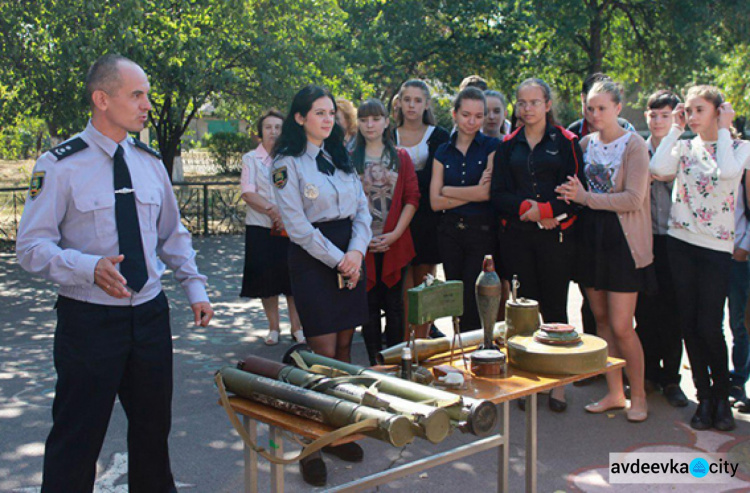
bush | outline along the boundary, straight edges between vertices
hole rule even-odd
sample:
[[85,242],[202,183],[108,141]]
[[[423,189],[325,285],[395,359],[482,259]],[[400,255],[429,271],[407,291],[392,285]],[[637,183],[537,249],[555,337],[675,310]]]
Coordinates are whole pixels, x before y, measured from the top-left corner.
[[255,142],[249,135],[232,132],[221,132],[211,135],[207,135],[204,139],[207,149],[212,158],[222,173],[240,173],[242,164],[241,158],[243,154],[255,147]]

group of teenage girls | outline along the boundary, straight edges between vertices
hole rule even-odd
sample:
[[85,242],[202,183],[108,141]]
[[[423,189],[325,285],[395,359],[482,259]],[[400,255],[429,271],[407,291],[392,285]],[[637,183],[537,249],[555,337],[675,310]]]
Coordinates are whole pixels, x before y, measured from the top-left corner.
[[[419,284],[442,263],[446,279],[464,281],[462,332],[481,328],[473,288],[485,255],[494,255],[503,280],[518,276],[521,296],[538,300],[544,322],[567,322],[568,287],[572,279],[579,284],[593,316],[596,333],[607,341],[610,355],[625,359],[630,392],[627,420],[638,423],[647,419],[644,352],[633,324],[639,293],[663,293],[653,269],[652,180],[674,183],[674,203],[667,205],[666,248],[678,315],[685,341],[700,403],[691,423],[697,429],[733,430],[727,351],[722,332],[723,302],[727,295],[734,236],[736,194],[750,154],[750,147],[730,134],[733,111],[715,87],[697,86],[688,91],[684,106],[674,95],[655,98],[667,121],[661,134],[644,141],[619,115],[622,108],[622,89],[608,77],[598,74],[586,80],[582,97],[584,119],[565,129],[555,122],[551,89],[542,79],[527,79],[516,88],[510,127],[504,95],[481,86],[482,79],[467,80],[453,101],[451,131],[437,126],[432,110],[429,87],[421,79],[404,82],[393,101],[393,121],[383,102],[370,98],[356,108],[317,86],[306,86],[295,97],[286,116],[270,110],[257,123],[261,144],[244,158],[241,195],[248,205],[245,271],[241,296],[261,298],[271,328],[265,343],[276,344],[279,339],[278,294],[287,296],[293,337],[323,355],[349,362],[354,329],[360,325],[371,363],[384,342],[389,346],[404,340],[405,290]],[[598,414],[626,406],[622,372],[607,372],[608,393],[585,409]],[[325,483],[325,467],[318,456],[302,463],[303,477],[313,484]],[[355,444],[323,450],[355,462],[362,459],[362,450]],[[562,389],[550,396],[550,408],[561,412],[566,406]],[[679,141],[687,123],[697,137]],[[416,327],[416,337],[427,337],[429,326]],[[381,310],[385,312],[385,334],[381,327]]]

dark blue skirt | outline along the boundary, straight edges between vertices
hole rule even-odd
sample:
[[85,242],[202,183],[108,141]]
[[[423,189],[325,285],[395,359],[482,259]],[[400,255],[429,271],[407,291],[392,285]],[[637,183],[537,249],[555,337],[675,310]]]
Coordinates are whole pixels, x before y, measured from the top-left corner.
[[248,298],[264,298],[276,296],[282,294],[287,295],[291,294],[288,265],[288,249],[290,242],[288,237],[271,235],[271,229],[259,226],[251,226],[246,226],[245,259],[242,286],[240,296]]
[[[331,268],[310,255],[297,244],[291,243],[289,249],[289,266],[292,291],[299,314],[305,337],[313,337],[342,331],[362,325],[368,321],[368,312],[365,269],[363,264],[361,277],[355,289],[351,290],[347,288],[339,289],[337,268]],[[347,219],[314,224],[329,241],[346,253],[352,233],[352,221]]]

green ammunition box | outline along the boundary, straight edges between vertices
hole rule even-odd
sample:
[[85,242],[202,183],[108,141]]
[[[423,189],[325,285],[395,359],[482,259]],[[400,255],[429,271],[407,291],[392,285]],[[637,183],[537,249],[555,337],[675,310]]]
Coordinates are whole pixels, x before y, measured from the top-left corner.
[[424,324],[443,317],[461,316],[463,312],[463,281],[441,281],[435,280],[429,287],[424,283],[414,288],[408,290],[408,322],[412,324]]

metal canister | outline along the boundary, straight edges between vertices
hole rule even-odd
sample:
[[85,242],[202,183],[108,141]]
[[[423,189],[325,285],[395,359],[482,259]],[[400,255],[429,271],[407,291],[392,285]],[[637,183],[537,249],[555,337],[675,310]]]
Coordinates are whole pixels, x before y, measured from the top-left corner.
[[473,352],[470,357],[471,361],[471,372],[475,375],[481,377],[503,377],[507,376],[507,362],[505,354],[502,351],[490,349],[484,349]]
[[524,298],[519,298],[515,300],[508,300],[505,307],[506,339],[516,335],[524,335],[531,336],[540,326],[540,315],[538,301]]

